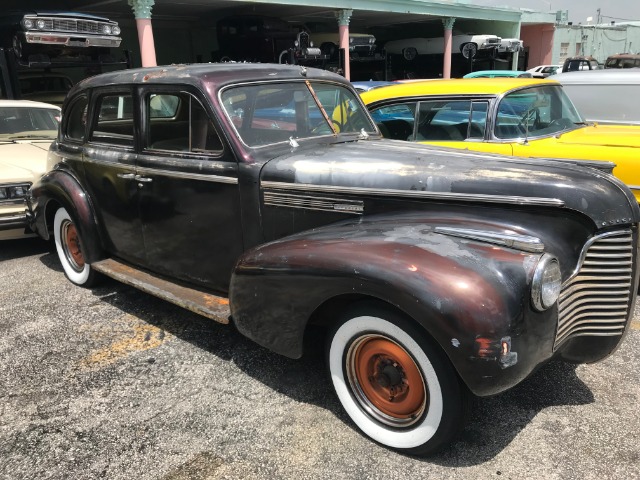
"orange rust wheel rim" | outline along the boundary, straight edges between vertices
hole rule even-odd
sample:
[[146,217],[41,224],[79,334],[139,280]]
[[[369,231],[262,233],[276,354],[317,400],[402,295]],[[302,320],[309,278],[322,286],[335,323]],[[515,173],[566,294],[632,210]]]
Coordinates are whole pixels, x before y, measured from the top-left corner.
[[401,346],[389,338],[379,335],[366,335],[353,343],[348,356],[350,379],[356,395],[362,406],[381,422],[396,426],[407,426],[418,420],[427,407],[427,391],[421,371],[412,356]]
[[63,227],[64,248],[67,255],[68,260],[75,270],[80,271],[84,268],[85,263],[80,244],[80,240],[75,225],[68,221]]

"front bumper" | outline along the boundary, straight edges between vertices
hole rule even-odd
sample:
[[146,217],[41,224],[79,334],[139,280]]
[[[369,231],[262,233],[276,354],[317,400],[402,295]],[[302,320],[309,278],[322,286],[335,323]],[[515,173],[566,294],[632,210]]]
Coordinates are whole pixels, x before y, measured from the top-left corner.
[[40,44],[55,45],[71,47],[103,47],[116,48],[120,46],[121,38],[112,36],[88,36],[80,34],[75,34],[56,32],[50,32],[30,31],[24,33],[26,42],[30,44]]
[[18,239],[27,236],[31,236],[32,232],[28,227],[28,221],[26,211],[21,212],[16,212],[0,213],[0,240]]

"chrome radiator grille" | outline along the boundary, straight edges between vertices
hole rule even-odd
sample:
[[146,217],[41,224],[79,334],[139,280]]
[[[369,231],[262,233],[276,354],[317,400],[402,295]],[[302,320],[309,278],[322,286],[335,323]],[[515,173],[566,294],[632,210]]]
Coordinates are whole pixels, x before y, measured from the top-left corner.
[[59,31],[77,32],[84,33],[90,33],[97,34],[101,33],[100,28],[100,24],[96,22],[92,22],[81,20],[73,20],[69,19],[61,20],[56,19],[54,22],[54,30]]
[[615,336],[623,334],[632,299],[633,269],[634,255],[633,236],[630,230],[607,233],[594,238],[583,253],[582,262],[578,271],[563,287],[558,303],[558,326],[554,349],[565,341],[574,336]]
[[103,25],[112,26],[109,22],[100,22],[96,21],[67,18],[47,17],[33,17],[32,21],[40,20],[44,22],[44,26],[41,30],[45,31],[64,32],[72,32],[92,34],[99,34],[103,33]]

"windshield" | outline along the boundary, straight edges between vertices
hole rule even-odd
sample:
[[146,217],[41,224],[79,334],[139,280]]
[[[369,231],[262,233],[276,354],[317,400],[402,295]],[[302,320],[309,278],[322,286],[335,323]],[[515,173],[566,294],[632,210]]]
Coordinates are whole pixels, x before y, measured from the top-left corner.
[[55,109],[38,108],[28,107],[0,107],[0,140],[39,139],[55,139],[57,134],[58,124],[60,117],[60,112]]
[[266,145],[295,139],[308,138],[347,133],[360,133],[363,129],[369,133],[376,133],[374,125],[351,90],[339,85],[319,82],[290,82],[240,86],[231,88],[222,92],[221,97],[224,109],[244,143],[252,147]]
[[498,138],[507,139],[546,136],[577,128],[577,125],[584,124],[584,121],[563,90],[560,85],[548,85],[529,88],[515,91],[505,96],[499,103],[495,127],[495,134]]

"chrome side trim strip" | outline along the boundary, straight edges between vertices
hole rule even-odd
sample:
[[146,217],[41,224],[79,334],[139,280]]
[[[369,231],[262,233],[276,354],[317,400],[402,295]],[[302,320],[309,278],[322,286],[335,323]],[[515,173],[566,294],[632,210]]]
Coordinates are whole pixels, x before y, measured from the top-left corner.
[[82,160],[84,162],[99,165],[105,166],[112,167],[116,166],[124,169],[128,169],[132,171],[136,168],[134,163],[135,161],[135,154],[127,152],[125,155],[129,154],[132,158],[132,163],[124,163],[120,161],[116,160],[112,161],[106,160],[98,160],[94,158],[85,155]]
[[177,171],[165,170],[143,167],[141,168],[137,168],[137,173],[144,175],[158,175],[168,177],[206,181],[215,183],[232,184],[238,184],[238,177],[229,177],[218,175],[211,175]]
[[136,168],[135,165],[118,162],[101,161],[85,158],[85,161],[94,164],[109,166],[111,167],[116,166],[126,171],[135,172],[144,175],[158,175],[168,177],[206,181],[215,183],[234,184],[238,184],[238,177],[228,177],[220,175],[214,175],[158,169],[143,167]]
[[364,202],[357,200],[350,200],[339,198],[321,197],[302,195],[271,192],[264,192],[264,204],[270,206],[294,208],[347,213],[357,215],[362,215],[364,208]]
[[529,197],[494,195],[436,192],[389,189],[358,187],[348,187],[327,185],[295,184],[272,181],[262,181],[262,188],[310,192],[333,193],[356,195],[385,196],[411,198],[416,198],[471,202],[502,203],[522,205],[564,207],[564,201],[553,198]]
[[525,235],[511,234],[503,234],[480,230],[466,229],[450,227],[435,227],[435,232],[448,235],[491,243],[529,252],[536,253],[543,253],[545,246],[539,238]]

